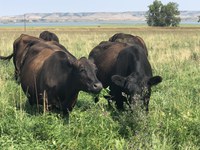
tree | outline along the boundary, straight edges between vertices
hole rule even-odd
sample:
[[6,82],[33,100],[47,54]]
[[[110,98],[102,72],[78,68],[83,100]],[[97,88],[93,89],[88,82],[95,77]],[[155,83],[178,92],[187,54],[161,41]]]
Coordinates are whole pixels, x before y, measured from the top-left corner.
[[198,22],[200,22],[200,16],[198,16],[199,18]]
[[147,19],[147,24],[150,26],[159,26],[159,24],[158,24],[160,21],[159,22],[160,18],[160,12],[163,5],[161,2],[156,0],[157,1],[154,1],[152,5],[149,5],[149,11],[146,13],[148,14]]
[[166,5],[164,5],[160,2],[162,1],[155,0],[152,5],[148,5],[149,9],[147,12],[146,21],[147,19],[147,24],[150,26],[178,26],[181,20],[180,17],[177,17],[181,14],[180,13],[178,9],[178,4],[173,2],[170,2]]

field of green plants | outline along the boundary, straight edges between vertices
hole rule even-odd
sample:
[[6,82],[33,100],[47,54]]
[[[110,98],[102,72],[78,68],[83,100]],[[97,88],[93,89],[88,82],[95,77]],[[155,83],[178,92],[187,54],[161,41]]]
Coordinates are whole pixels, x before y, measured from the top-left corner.
[[77,103],[69,118],[63,116],[58,112],[43,112],[29,105],[20,85],[15,82],[14,77],[14,67],[12,61],[0,61],[0,149],[5,150],[49,150],[53,149],[60,150],[105,150],[109,149],[114,150],[174,150],[196,150],[200,149],[200,27],[160,28],[138,27],[133,28],[129,27],[58,27],[45,28],[29,27],[24,33],[23,28],[0,28],[0,55],[6,56],[12,53],[12,47],[14,40],[23,33],[35,36],[39,36],[40,32],[47,30],[51,31],[57,34],[61,43],[74,55],[78,58],[82,56],[87,57],[92,48],[104,40],[106,40],[114,34],[118,32],[128,33],[142,37],[146,43],[149,53],[149,60],[152,66],[154,75],[159,75],[163,77],[163,82],[152,88],[152,94],[149,106],[149,112],[147,115],[139,108],[122,112],[116,111],[114,103],[112,108],[108,108],[107,102],[103,97],[107,90],[102,91],[99,103],[94,103],[94,95],[82,92],[79,95]]

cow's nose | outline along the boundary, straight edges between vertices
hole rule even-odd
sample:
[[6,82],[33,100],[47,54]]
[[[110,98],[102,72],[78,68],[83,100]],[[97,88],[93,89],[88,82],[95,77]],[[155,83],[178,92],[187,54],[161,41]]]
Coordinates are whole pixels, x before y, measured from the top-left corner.
[[98,83],[93,84],[93,88],[98,91],[99,91],[103,88],[102,83],[98,82]]

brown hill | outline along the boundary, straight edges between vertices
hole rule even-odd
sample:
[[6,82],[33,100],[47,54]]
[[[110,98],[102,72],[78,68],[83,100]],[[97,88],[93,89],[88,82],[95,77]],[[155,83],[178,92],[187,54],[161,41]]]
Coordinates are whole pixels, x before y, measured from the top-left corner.
[[[133,11],[135,12],[99,12],[71,13],[28,13],[23,15],[9,16],[4,16],[0,17],[0,23],[17,22],[22,22],[25,20],[24,19],[28,22],[58,22],[77,21],[121,21],[125,20],[134,21],[145,21],[145,17],[146,13],[145,11],[137,11],[139,12]],[[194,21],[194,22],[198,21],[198,16],[200,16],[200,11],[181,11],[181,12],[180,16],[182,21]]]

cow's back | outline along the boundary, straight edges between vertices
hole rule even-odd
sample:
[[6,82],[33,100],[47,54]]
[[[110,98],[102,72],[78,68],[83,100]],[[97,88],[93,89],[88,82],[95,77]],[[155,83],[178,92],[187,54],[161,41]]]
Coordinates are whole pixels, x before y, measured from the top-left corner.
[[135,36],[130,34],[121,33],[118,33],[114,34],[111,38],[110,36],[109,41],[114,42],[119,42],[126,43],[130,45],[138,45],[142,47],[143,49],[143,50],[148,57],[148,53],[146,45],[143,39],[139,36]]
[[126,47],[128,46],[127,44],[118,42],[111,42],[107,41],[109,42],[104,42],[99,44],[99,45],[92,49],[92,50],[89,55],[89,59],[91,59],[97,67],[98,69],[97,76],[98,78],[102,83],[104,87],[104,88],[108,86],[109,86],[110,82],[111,82],[110,78],[113,74],[114,73],[116,60],[119,53],[121,51]]

